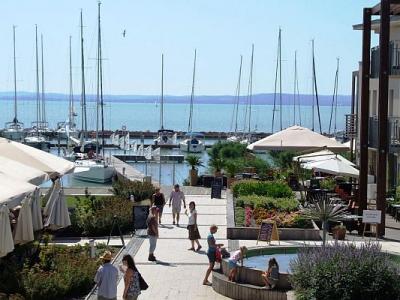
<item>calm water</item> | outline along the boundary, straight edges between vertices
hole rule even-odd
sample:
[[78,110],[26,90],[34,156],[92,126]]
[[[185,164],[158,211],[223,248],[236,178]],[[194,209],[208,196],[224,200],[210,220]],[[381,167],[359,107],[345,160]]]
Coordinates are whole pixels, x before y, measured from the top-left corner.
[[251,268],[262,270],[266,270],[267,269],[269,259],[273,258],[274,257],[277,261],[279,265],[279,268],[280,272],[286,273],[290,273],[290,268],[289,264],[291,260],[297,258],[297,254],[273,254],[275,255],[270,255],[254,256],[247,259],[244,259],[244,266]]
[[[159,129],[159,106],[153,103],[114,103],[106,103],[105,112],[105,128],[113,130],[118,129],[125,124],[129,130],[154,131]],[[231,131],[233,104],[197,104],[194,108],[193,131]],[[186,131],[188,122],[189,104],[165,104],[165,128]],[[271,132],[272,105],[255,105],[252,109],[252,129],[261,132]],[[58,122],[65,121],[68,113],[68,101],[47,101],[46,106],[46,114],[50,127],[55,127]],[[35,120],[36,105],[35,101],[19,100],[18,113],[19,120],[25,123],[25,127],[30,127],[31,122]],[[0,104],[1,108],[0,121],[0,129],[6,121],[12,121],[13,111],[13,100],[2,100]],[[304,105],[301,109],[301,120],[303,126],[312,128],[312,107]],[[350,113],[350,106],[339,106],[337,110],[337,130],[344,129],[345,114]],[[293,125],[293,106],[284,105],[282,111],[284,128]],[[320,111],[323,131],[328,131],[331,111],[330,106],[321,106]],[[87,111],[89,128],[95,129],[95,103],[89,102]],[[239,117],[239,128],[244,129],[244,106],[241,106]],[[275,129],[279,129],[279,111],[275,116]],[[76,123],[80,124],[80,108],[77,102],[76,111],[78,115]],[[317,116],[315,116],[315,128],[317,131]],[[295,122],[299,124],[298,113]]]

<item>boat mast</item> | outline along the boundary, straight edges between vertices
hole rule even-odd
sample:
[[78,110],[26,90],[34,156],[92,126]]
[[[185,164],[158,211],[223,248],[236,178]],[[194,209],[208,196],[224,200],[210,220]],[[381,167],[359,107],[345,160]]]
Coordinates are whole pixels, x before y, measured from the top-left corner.
[[39,122],[41,119],[40,100],[39,80],[39,68],[38,49],[38,45],[37,28],[37,24],[35,24],[35,40],[36,60],[36,94],[37,114],[36,131],[38,138],[39,136]]
[[70,128],[75,127],[74,116],[74,107],[73,88],[72,68],[72,36],[69,36],[69,118]]
[[296,125],[296,91],[297,73],[297,51],[295,51],[294,66],[294,82],[293,99],[293,125]]
[[[276,108],[276,101],[277,91],[278,77],[278,73],[279,71],[280,85],[280,108],[282,108],[282,96],[281,89],[282,91],[281,82],[281,28],[279,28],[278,39],[277,59],[276,62],[275,78],[274,89],[273,112],[272,121],[272,134],[274,131],[275,114]],[[280,126],[282,130],[282,116],[280,112]]]
[[297,97],[298,109],[299,123],[300,127],[302,125],[301,118],[301,105],[300,100],[299,85],[298,78],[297,61],[297,53],[295,53],[295,68],[296,72],[295,85],[295,93]]
[[[105,144],[104,137],[104,110],[103,89],[103,77],[102,72],[103,74],[102,65],[102,59],[101,38],[101,13],[100,9],[101,7],[101,3],[99,0],[98,5],[98,86],[99,98],[100,102],[99,103],[100,107],[101,119],[101,127],[102,149],[102,156],[104,159],[104,142]],[[98,147],[98,143],[97,142],[96,147]],[[98,135],[98,131],[97,129],[97,133]]]
[[250,73],[248,85],[248,98],[249,108],[248,127],[248,133],[252,132],[251,131],[251,120],[252,102],[252,88],[253,74],[254,56],[254,44],[252,44],[252,50],[250,68]]
[[336,119],[337,111],[337,96],[338,82],[339,64],[339,58],[337,58],[337,66],[335,74],[334,87],[332,98],[331,111],[329,126],[329,133],[331,133],[331,128],[333,115],[334,113],[334,133],[336,133],[336,123],[337,117]]
[[192,80],[192,84],[190,102],[189,120],[188,125],[188,132],[192,132],[193,120],[192,122],[193,114],[193,110],[194,96],[195,80],[196,64],[197,52],[195,48],[194,55],[193,73]]
[[80,23],[81,31],[80,29],[81,37],[81,85],[82,83],[81,90],[81,98],[82,118],[81,127],[83,138],[87,138],[87,125],[86,106],[86,102],[85,85],[84,54],[84,48],[83,27],[83,20],[82,11],[81,9],[80,18]]
[[17,26],[13,25],[13,59],[14,77],[14,116],[13,123],[16,124],[18,123],[17,112],[17,93],[16,74],[16,48],[15,35],[15,31],[16,27]]
[[235,115],[235,127],[234,131],[236,135],[237,132],[238,126],[238,113],[240,98],[241,77],[242,73],[242,67],[243,57],[241,54],[240,59],[239,75],[238,79],[236,92],[236,96]]
[[44,58],[43,39],[43,34],[41,34],[41,88],[42,90],[41,95],[42,113],[42,122],[41,126],[44,127],[45,127],[46,119],[45,100],[44,78]]
[[[318,117],[320,133],[322,134],[321,120],[320,115],[319,102],[317,85],[316,78],[315,62],[314,47],[314,40],[312,40],[312,61],[313,79],[313,87],[315,92],[315,96],[317,108]],[[313,106],[313,131],[314,129],[314,105]],[[314,100],[313,103],[314,104]]]
[[164,120],[163,116],[164,110],[164,54],[162,54],[162,58],[161,73],[161,101],[160,110],[160,124],[161,130],[164,130]]

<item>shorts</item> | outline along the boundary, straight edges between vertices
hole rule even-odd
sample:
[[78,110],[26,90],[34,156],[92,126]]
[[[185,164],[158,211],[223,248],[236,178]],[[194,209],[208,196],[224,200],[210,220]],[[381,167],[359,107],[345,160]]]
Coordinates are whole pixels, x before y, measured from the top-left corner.
[[172,205],[172,213],[175,214],[179,214],[181,210],[181,207],[173,207]]
[[237,262],[236,262],[232,260],[228,260],[228,263],[229,269],[237,268],[238,266]]
[[165,206],[161,205],[156,205],[156,206],[158,210],[159,215],[161,216],[163,212],[163,207]]
[[216,251],[214,250],[208,250],[207,252],[207,256],[209,260],[209,263],[215,263],[216,261]]

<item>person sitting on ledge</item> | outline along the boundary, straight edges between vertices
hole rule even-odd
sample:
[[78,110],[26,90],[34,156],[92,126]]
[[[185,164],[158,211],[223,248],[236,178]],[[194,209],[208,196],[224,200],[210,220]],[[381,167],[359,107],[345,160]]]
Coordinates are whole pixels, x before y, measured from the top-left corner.
[[265,283],[265,288],[268,289],[274,289],[276,285],[279,280],[279,266],[275,258],[271,258],[268,263],[268,270],[262,274],[262,278]]

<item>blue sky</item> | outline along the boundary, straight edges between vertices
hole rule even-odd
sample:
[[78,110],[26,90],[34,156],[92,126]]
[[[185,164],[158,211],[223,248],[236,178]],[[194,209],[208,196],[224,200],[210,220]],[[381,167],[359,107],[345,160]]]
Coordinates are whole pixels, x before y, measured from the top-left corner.
[[[275,71],[278,29],[282,27],[283,91],[291,93],[293,89],[294,50],[298,50],[298,61],[300,93],[311,93],[311,39],[315,39],[318,87],[321,94],[332,94],[337,57],[341,58],[339,85],[339,94],[350,94],[351,84],[351,72],[357,68],[361,55],[361,32],[352,30],[352,25],[362,21],[362,7],[374,5],[377,1],[321,0],[158,0],[103,0],[102,7],[104,74],[104,93],[109,94],[133,94],[156,95],[160,93],[161,52],[165,54],[165,94],[184,95],[190,94],[193,53],[196,47],[198,55],[196,94],[207,95],[234,94],[238,73],[240,55],[244,55],[244,63],[242,92],[246,92],[249,69],[251,43],[255,44],[253,87],[254,93],[273,92]],[[73,36],[73,68],[75,93],[80,93],[79,14],[82,7],[84,15],[85,47],[87,62],[87,89],[89,93],[95,93],[95,67],[97,1],[59,0],[1,0],[0,37],[2,44],[0,51],[0,92],[13,90],[12,59],[12,24],[17,25],[17,55],[18,89],[22,91],[35,91],[34,24],[38,24],[39,32],[44,34],[45,52],[45,81],[46,91],[68,93],[68,44],[69,34]],[[121,36],[126,28],[126,37]]]

